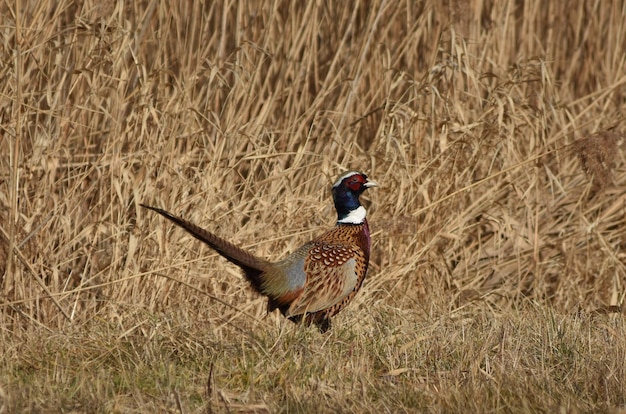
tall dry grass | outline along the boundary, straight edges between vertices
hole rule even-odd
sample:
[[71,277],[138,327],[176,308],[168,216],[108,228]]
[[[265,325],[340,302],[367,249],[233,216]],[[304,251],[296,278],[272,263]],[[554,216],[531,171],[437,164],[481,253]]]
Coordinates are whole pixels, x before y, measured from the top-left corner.
[[[102,411],[394,411],[566,411],[606,411],[625,407],[626,345],[621,307],[625,293],[624,115],[626,107],[626,3],[620,2],[358,1],[348,5],[317,2],[59,2],[23,1],[2,4],[0,183],[0,351],[0,403],[8,411],[83,410],[96,405]],[[328,187],[339,173],[349,169],[363,170],[383,186],[367,196],[373,240],[371,271],[360,296],[338,318],[328,337],[292,325],[275,315],[265,316],[264,300],[251,292],[236,270],[190,237],[137,206],[141,201],[158,205],[196,222],[265,257],[276,260],[334,223]]]

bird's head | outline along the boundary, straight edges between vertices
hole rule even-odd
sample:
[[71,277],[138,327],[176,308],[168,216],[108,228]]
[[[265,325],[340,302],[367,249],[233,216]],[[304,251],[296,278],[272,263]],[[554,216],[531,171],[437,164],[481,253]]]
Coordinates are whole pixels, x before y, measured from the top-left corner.
[[334,202],[338,217],[337,222],[343,224],[360,224],[364,222],[366,214],[365,208],[360,204],[359,197],[367,188],[379,186],[376,182],[368,179],[367,175],[359,172],[351,171],[341,175],[333,185],[332,189]]

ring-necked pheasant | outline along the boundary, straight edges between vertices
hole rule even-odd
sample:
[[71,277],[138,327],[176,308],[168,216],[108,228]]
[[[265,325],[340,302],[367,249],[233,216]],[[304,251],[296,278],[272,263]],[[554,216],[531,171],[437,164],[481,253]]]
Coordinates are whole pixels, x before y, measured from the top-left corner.
[[279,262],[268,262],[195,225],[162,209],[141,204],[145,208],[155,211],[183,228],[196,238],[207,244],[228,260],[243,269],[245,276],[258,292],[268,297],[268,312],[278,308],[284,316],[295,322],[303,320],[306,324],[315,323],[323,333],[330,328],[330,318],[340,311],[355,295],[360,288],[367,272],[370,252],[370,233],[366,217],[366,209],[360,204],[359,197],[366,189],[378,185],[373,181],[369,180],[365,174],[358,172],[347,172],[338,178],[332,188],[334,202],[338,217],[335,227],[304,245]]

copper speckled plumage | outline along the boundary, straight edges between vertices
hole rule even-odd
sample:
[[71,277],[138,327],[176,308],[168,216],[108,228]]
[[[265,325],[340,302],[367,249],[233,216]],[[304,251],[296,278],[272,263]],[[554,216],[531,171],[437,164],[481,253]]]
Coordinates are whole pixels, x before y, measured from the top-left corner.
[[283,315],[295,322],[303,320],[307,324],[314,323],[322,332],[330,329],[330,318],[336,314],[351,301],[360,288],[366,275],[369,261],[370,247],[370,234],[365,211],[359,201],[360,194],[368,188],[378,185],[374,182],[368,179],[366,175],[358,172],[347,172],[340,177],[333,186],[333,197],[338,217],[336,226],[332,229],[304,245],[279,262],[270,262],[260,258],[197,226],[164,210],[142,204],[142,206],[160,214],[183,228],[195,237],[207,244],[228,260],[243,269],[245,276],[257,291],[268,297],[268,310],[279,309]]

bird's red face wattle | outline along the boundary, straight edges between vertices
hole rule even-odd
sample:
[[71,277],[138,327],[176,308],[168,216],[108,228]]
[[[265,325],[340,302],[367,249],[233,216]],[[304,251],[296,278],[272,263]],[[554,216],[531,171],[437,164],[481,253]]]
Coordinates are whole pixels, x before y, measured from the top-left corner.
[[365,177],[363,175],[357,174],[351,176],[347,178],[345,183],[347,187],[351,189],[353,191],[359,191],[367,181]]

